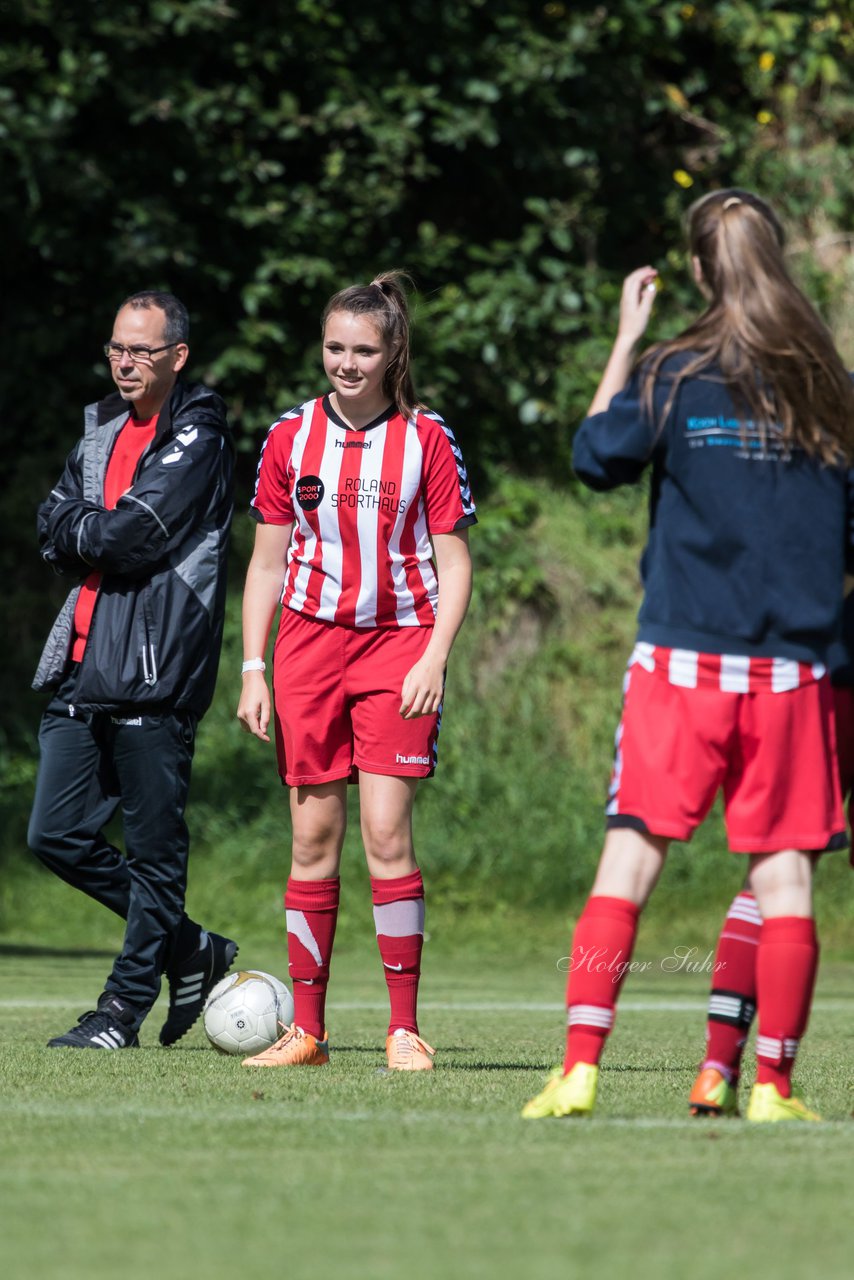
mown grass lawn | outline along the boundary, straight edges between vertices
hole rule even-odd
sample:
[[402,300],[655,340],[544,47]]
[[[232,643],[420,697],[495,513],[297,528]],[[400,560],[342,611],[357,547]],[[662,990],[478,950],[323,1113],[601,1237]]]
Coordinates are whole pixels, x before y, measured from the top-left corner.
[[[433,1075],[383,1074],[384,990],[373,951],[345,946],[335,956],[330,1020],[333,1058],[324,1070],[250,1072],[209,1050],[199,1027],[171,1051],[156,1048],[159,1007],[145,1026],[141,1050],[116,1053],[46,1051],[43,1043],[90,1005],[109,962],[107,955],[42,951],[35,944],[1,945],[0,1117],[4,1276],[95,1280],[270,1275],[374,1278],[628,1276],[674,1278],[851,1276],[854,1230],[849,1210],[854,1126],[851,1120],[854,965],[825,965],[799,1074],[806,1092],[827,1117],[823,1125],[771,1128],[687,1120],[685,1102],[701,1047],[706,976],[664,972],[653,950],[648,971],[631,976],[602,1079],[599,1111],[592,1121],[522,1122],[517,1112],[560,1052],[562,976],[537,947],[521,964],[502,950],[432,954],[424,987],[422,1031],[440,1050]],[[243,945],[242,962],[285,975],[282,954]]]

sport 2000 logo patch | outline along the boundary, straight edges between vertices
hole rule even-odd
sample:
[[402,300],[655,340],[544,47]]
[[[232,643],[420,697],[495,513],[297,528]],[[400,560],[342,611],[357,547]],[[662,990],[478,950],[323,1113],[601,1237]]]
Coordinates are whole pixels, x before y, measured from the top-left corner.
[[318,507],[323,498],[325,490],[322,480],[317,476],[303,476],[296,483],[296,499],[302,509],[306,511],[313,511]]

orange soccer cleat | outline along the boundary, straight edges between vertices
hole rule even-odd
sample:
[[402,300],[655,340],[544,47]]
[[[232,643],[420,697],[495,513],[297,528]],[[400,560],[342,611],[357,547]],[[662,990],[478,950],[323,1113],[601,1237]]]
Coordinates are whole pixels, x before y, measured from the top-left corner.
[[730,1117],[738,1115],[737,1090],[718,1069],[708,1066],[700,1071],[694,1083],[689,1099],[689,1111],[692,1116]]
[[408,1030],[398,1029],[386,1039],[386,1050],[389,1069],[406,1071],[425,1070],[432,1070],[435,1050],[415,1033]]
[[293,1023],[284,1029],[284,1033],[272,1046],[258,1054],[243,1060],[242,1066],[276,1067],[305,1065],[316,1066],[327,1064],[329,1060],[328,1032],[321,1041]]

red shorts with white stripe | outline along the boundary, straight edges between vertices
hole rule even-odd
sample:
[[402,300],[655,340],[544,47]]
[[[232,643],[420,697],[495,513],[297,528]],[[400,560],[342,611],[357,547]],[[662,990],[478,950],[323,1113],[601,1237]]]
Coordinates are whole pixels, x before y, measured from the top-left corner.
[[847,843],[837,767],[832,690],[824,668],[780,659],[701,654],[638,643],[632,655],[626,677],[622,719],[617,733],[615,761],[606,813],[609,827],[633,827],[653,835],[686,841],[707,815],[718,791],[723,790],[728,839],[731,850],[757,854],[785,849],[824,850],[844,847]]
[[358,770],[390,776],[430,777],[436,768],[440,714],[407,720],[400,715],[402,681],[424,652],[433,630],[427,627],[360,629],[310,618],[286,607],[282,611],[274,652],[273,680],[276,742],[280,776],[290,786],[314,785],[346,778],[354,782]]

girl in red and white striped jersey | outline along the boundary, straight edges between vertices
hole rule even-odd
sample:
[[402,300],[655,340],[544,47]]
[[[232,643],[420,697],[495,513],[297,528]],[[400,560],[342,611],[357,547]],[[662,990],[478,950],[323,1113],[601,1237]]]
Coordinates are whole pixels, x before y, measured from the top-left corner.
[[[390,1069],[431,1069],[434,1052],[418,1034],[416,1005],[424,927],[424,890],[413,851],[411,817],[417,781],[435,771],[446,663],[468,605],[472,580],[466,530],[477,520],[463,458],[450,427],[416,401],[410,372],[409,315],[399,272],[336,293],[322,317],[323,363],[332,390],[293,409],[271,425],[262,450],[251,512],[259,523],[244,595],[244,684],[237,715],[245,730],[266,742],[273,714],[280,775],[289,788],[293,833],[292,866],[285,897],[290,968],[295,1000],[294,1022],[271,1049],[245,1061],[250,1066],[320,1065],[328,1060],[325,1002],[339,898],[339,863],[346,825],[347,783],[359,783],[361,829],[372,885],[375,924],[391,1005],[386,1051]],[[274,712],[265,679],[263,659],[276,607],[282,605],[273,663]]]
[[832,696],[826,665],[839,624],[848,521],[848,467],[854,451],[854,391],[828,332],[786,271],[781,224],[765,201],[743,190],[713,192],[691,207],[689,233],[694,276],[708,307],[685,332],[634,359],[655,298],[656,270],[641,267],[625,279],[616,345],[574,447],[575,472],[594,490],[634,482],[651,467],[650,533],[642,564],[644,591],[636,646],[629,664],[608,805],[606,837],[593,889],[574,932],[567,996],[568,1028],[564,1065],[522,1112],[528,1118],[589,1113],[594,1108],[599,1060],[614,1020],[618,993],[631,961],[639,915],[657,881],[672,839],[687,841],[722,790],[730,848],[750,855],[749,881],[762,918],[757,950],[757,1078],[746,1116],[755,1121],[818,1119],[791,1090],[792,1066],[809,1014],[818,953],[811,898],[812,866],[818,852],[846,844],[835,757]]

